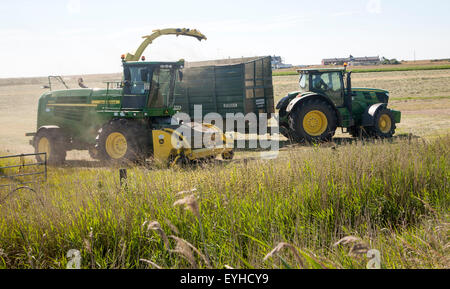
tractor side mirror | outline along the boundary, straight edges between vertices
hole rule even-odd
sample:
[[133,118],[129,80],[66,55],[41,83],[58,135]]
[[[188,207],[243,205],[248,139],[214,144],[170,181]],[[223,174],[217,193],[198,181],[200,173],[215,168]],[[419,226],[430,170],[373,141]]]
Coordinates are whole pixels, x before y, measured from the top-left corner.
[[181,83],[183,79],[183,73],[180,69],[178,72],[179,74],[179,79]]

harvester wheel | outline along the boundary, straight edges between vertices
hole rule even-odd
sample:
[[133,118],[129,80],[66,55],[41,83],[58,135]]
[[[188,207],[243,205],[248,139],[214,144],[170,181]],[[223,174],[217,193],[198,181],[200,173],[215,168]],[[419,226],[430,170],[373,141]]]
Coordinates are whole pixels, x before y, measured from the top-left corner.
[[124,119],[117,119],[109,122],[100,129],[97,136],[95,148],[98,152],[98,158],[102,160],[118,162],[128,161],[133,162],[144,161],[148,155],[150,149],[147,140],[147,130],[138,124]]
[[[64,147],[64,138],[62,134],[56,129],[42,129],[37,132],[34,141],[35,153],[47,153],[47,163],[51,165],[59,165],[65,162],[66,156],[66,151]],[[38,162],[44,162],[45,158],[41,155],[37,155],[36,158]]]
[[293,138],[296,142],[317,142],[330,141],[334,135],[337,127],[337,119],[336,114],[331,106],[327,103],[321,100],[311,100],[306,102],[299,107],[295,108],[289,117],[289,123]]
[[394,118],[391,111],[385,108],[378,111],[378,112],[375,117],[374,124],[374,126],[366,128],[371,136],[377,138],[392,138],[395,133],[396,126],[395,123]]

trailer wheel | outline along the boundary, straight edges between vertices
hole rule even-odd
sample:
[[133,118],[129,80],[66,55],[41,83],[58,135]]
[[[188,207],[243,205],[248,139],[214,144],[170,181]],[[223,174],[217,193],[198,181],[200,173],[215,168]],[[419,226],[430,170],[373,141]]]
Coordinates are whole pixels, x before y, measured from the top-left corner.
[[[34,143],[35,153],[47,153],[47,163],[51,165],[59,165],[65,162],[66,156],[66,152],[64,142],[64,137],[59,129],[40,129],[37,133],[34,139]],[[45,158],[40,155],[37,155],[36,158],[38,162],[44,162]]]
[[127,161],[134,162],[144,161],[148,155],[149,151],[149,146],[147,140],[147,131],[140,125],[131,121],[120,119],[111,121],[100,129],[97,136],[95,148],[98,153],[97,157],[101,160],[119,162]]
[[377,112],[374,122],[374,126],[370,127],[366,127],[369,133],[372,137],[379,138],[392,138],[395,133],[396,126],[395,123],[394,118],[391,111],[385,108]]
[[337,117],[332,107],[324,101],[317,99],[319,100],[311,100],[307,101],[300,106],[295,108],[293,112],[289,115],[289,124],[294,140],[298,142],[308,141],[309,142],[315,142],[330,141],[334,135],[337,127]]

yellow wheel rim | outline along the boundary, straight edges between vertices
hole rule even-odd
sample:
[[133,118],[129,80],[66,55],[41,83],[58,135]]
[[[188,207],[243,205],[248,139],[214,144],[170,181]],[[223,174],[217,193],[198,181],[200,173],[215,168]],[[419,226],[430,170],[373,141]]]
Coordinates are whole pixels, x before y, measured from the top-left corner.
[[389,133],[391,129],[392,124],[390,116],[386,114],[384,114],[380,116],[378,124],[379,128],[382,133]]
[[107,137],[106,142],[106,151],[111,158],[115,159],[119,159],[125,156],[125,155],[127,151],[127,142],[125,137],[122,133],[114,132],[116,133],[112,133]]
[[51,151],[50,142],[47,137],[43,137],[39,139],[38,146],[38,153],[46,153],[47,155],[47,160],[50,156]]
[[323,112],[316,110],[312,111],[311,111],[306,114],[303,120],[303,126],[304,130],[308,135],[313,136],[319,136],[323,134],[326,130],[328,126],[328,121],[326,116]]

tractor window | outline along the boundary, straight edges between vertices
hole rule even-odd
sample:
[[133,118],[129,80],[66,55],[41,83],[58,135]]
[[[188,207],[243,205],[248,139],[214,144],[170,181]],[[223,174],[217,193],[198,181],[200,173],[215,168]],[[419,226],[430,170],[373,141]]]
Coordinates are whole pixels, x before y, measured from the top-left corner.
[[330,79],[328,74],[313,74],[312,77],[312,87],[311,89],[312,91],[323,92],[327,91],[329,88]]
[[145,105],[146,98],[149,92],[149,81],[151,73],[146,66],[125,66],[124,69],[124,82],[122,108],[127,109],[136,109],[143,108]]
[[131,94],[136,95],[140,95],[145,94],[146,89],[145,84],[146,83],[142,80],[144,79],[148,81],[146,75],[148,71],[145,67],[132,67],[130,70],[131,91]]
[[312,74],[312,91],[320,93],[325,95],[329,97],[337,107],[343,106],[344,99],[343,98],[343,87],[342,76],[341,72],[326,72],[318,74]]
[[148,106],[153,108],[162,107],[166,106],[169,96],[170,92],[170,88],[171,78],[172,74],[170,69],[158,69],[154,71],[152,81],[152,88],[150,94]]
[[300,86],[300,90],[303,92],[307,92],[309,90],[308,83],[309,83],[308,79],[309,75],[307,74],[302,74],[300,78],[300,83],[299,81]]
[[332,89],[332,90],[337,91],[341,91],[342,87],[341,74],[336,72],[332,73],[331,72]]
[[340,72],[332,72],[331,74],[330,72],[331,81],[331,85],[329,93],[329,97],[330,97],[337,107],[341,107],[344,105],[343,90],[343,86],[342,73]]

